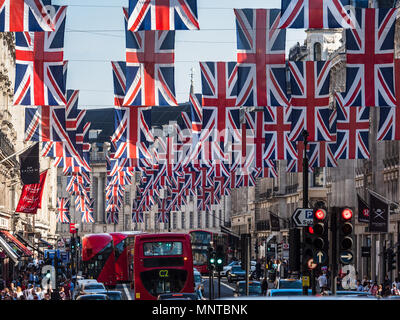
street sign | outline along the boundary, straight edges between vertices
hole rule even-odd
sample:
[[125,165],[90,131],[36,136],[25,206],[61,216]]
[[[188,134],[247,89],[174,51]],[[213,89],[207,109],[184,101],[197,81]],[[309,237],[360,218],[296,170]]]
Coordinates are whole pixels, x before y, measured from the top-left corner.
[[326,262],[327,258],[327,254],[323,251],[317,251],[319,252],[315,252],[317,253],[315,254],[313,259],[315,263],[320,264],[324,264]]
[[310,278],[307,276],[303,276],[302,279],[302,286],[305,287],[310,287]]
[[76,227],[74,223],[70,223],[70,233],[73,234],[77,233]]
[[353,253],[350,251],[342,251],[339,258],[341,263],[346,264],[348,264],[352,262],[353,258]]
[[298,208],[293,212],[292,217],[292,219],[295,224],[297,227],[301,227],[312,226],[313,224],[313,209],[305,208]]
[[318,266],[315,262],[314,264],[314,259],[312,258],[307,261],[307,265],[309,269],[314,269]]
[[367,258],[371,257],[371,247],[361,247],[361,256],[364,257],[369,257]]

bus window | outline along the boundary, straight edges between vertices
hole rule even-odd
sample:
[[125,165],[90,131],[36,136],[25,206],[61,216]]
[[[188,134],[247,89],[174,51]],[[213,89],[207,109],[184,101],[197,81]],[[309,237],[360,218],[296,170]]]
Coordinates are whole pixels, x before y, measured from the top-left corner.
[[155,297],[163,293],[174,293],[181,292],[184,288],[187,277],[187,271],[183,270],[171,269],[159,269],[155,270],[151,270],[143,272],[140,275],[141,280],[145,288],[151,295]]
[[147,242],[143,244],[144,257],[145,256],[163,256],[178,255],[182,255],[183,251],[182,246],[182,242]]

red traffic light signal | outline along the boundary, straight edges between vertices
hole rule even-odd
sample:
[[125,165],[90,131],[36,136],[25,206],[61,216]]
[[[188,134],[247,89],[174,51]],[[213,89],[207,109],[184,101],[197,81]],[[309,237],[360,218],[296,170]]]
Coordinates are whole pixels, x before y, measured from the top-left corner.
[[320,209],[316,210],[316,211],[314,215],[315,219],[320,220],[324,220],[326,216],[326,211],[323,209]]
[[341,215],[344,220],[348,220],[352,219],[353,215],[353,211],[351,209],[347,208],[345,208],[344,210],[343,208]]

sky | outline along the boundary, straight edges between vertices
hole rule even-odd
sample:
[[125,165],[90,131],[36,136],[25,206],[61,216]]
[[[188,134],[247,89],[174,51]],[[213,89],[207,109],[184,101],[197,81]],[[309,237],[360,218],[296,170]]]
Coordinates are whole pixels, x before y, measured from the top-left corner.
[[[125,61],[125,41],[124,20],[121,7],[128,7],[129,0],[53,0],[52,5],[68,5],[64,49],[64,59],[68,61],[67,89],[80,90],[79,101],[79,108],[113,108],[113,83],[111,61]],[[201,77],[199,65],[199,61],[236,61],[236,37],[234,8],[281,8],[280,0],[197,0],[200,30],[176,31],[175,56],[175,89],[178,103],[188,102],[191,72],[194,71],[194,87],[196,93],[201,93]],[[304,30],[288,29],[286,39],[286,52],[298,42],[303,43],[305,36]]]

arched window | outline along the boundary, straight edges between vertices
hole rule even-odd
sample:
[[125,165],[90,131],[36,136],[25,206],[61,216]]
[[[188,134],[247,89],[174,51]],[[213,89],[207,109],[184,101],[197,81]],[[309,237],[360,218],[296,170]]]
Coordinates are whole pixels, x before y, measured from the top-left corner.
[[321,61],[322,59],[322,51],[321,44],[317,42],[314,45],[314,61]]

